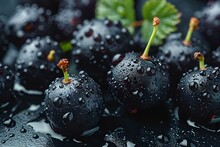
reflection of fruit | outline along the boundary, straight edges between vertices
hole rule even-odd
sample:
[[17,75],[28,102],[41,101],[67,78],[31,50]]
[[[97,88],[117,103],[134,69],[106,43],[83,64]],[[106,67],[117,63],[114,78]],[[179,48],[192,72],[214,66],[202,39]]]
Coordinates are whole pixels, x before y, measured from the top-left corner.
[[89,22],[85,21],[83,25],[79,29],[77,33],[76,32],[74,38],[72,41],[74,47],[73,51],[73,55],[75,62],[78,66],[78,68],[84,70],[99,83],[103,85],[105,84],[105,81],[107,72],[110,68],[112,57],[116,54],[120,53],[124,53],[130,50],[133,43],[132,37],[126,28],[123,28],[120,22],[113,22],[110,20],[106,19],[104,20],[93,20]]
[[194,120],[205,122],[209,122],[211,121],[213,117],[220,115],[220,87],[219,89],[220,84],[219,73],[220,71],[218,67],[214,68],[210,67],[205,67],[204,64],[204,55],[199,52],[194,53],[195,59],[199,60],[200,68],[189,72],[182,77],[178,86],[178,91],[179,95],[178,98],[180,110],[190,117]]
[[49,121],[52,128],[57,132],[63,134],[67,136],[77,136],[84,135],[86,131],[93,129],[97,131],[100,118],[102,115],[104,108],[103,98],[98,84],[94,80],[87,76],[84,72],[80,72],[80,74],[76,76],[72,75],[70,77],[67,72],[69,63],[67,59],[61,59],[57,66],[62,69],[64,74],[64,78],[58,78],[50,85],[48,90],[45,91],[45,109],[46,115]]
[[135,53],[128,53],[122,56],[119,56],[115,63],[113,61],[113,67],[109,73],[109,85],[114,98],[123,104],[127,105],[132,108],[140,108],[153,107],[164,100],[166,98],[167,92],[169,88],[169,80],[166,66],[162,64],[159,60],[149,57],[148,54],[150,47],[152,41],[157,31],[159,23],[159,19],[155,17],[153,22],[154,28],[153,34],[147,46],[143,55],[141,56]]

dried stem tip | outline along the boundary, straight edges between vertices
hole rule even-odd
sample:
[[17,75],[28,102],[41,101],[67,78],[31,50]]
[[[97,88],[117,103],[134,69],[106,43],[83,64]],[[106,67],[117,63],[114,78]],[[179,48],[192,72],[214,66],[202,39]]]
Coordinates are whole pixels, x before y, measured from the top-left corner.
[[200,52],[195,52],[194,55],[194,59],[198,60],[199,62],[199,66],[200,70],[206,70],[205,65],[204,63],[205,59],[204,55]]
[[64,78],[62,82],[65,84],[69,84],[71,81],[71,80],[68,75],[68,71],[69,63],[68,59],[64,58],[65,59],[61,59],[57,65],[60,69],[62,69],[64,76]]
[[64,71],[67,71],[69,66],[69,62],[68,59],[64,58],[65,59],[61,59],[57,65],[58,67]]
[[191,17],[190,21],[189,26],[193,28],[194,31],[198,29],[199,24],[199,20],[195,17]]
[[50,62],[54,61],[54,58],[55,50],[51,50],[48,55],[47,57],[48,61],[52,61]]
[[158,17],[154,17],[153,20],[153,26],[158,26],[160,23],[160,19]]

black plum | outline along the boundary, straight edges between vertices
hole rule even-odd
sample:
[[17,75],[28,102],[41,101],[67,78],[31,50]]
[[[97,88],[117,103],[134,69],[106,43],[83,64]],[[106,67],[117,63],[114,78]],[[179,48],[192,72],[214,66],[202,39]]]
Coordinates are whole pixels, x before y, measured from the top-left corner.
[[199,29],[202,34],[205,38],[210,44],[212,48],[216,48],[219,46],[220,46],[219,38],[220,36],[220,1],[212,1],[214,2],[209,2],[206,7],[202,10],[194,14],[200,19],[201,22],[200,29]]
[[[60,70],[56,67],[56,64],[60,59],[63,55],[63,54],[56,41],[54,41],[49,37],[47,37],[41,38],[38,37],[30,41],[29,39],[20,51],[15,65],[16,81],[16,85],[20,85],[16,87],[19,96],[25,94],[25,96],[30,95],[37,95],[40,97],[39,99],[41,102],[42,98],[43,92],[54,79],[61,74]],[[30,98],[29,100],[31,101],[35,98]]]
[[180,109],[180,111],[184,113],[188,116],[193,120],[201,122],[209,122],[216,117],[220,115],[220,83],[219,74],[220,70],[219,67],[205,67],[204,62],[204,55],[199,52],[194,53],[195,59],[199,60],[199,65],[200,63],[199,69],[192,70],[187,73],[183,75],[178,86],[178,101]]
[[69,63],[67,59],[63,59],[56,65],[63,70],[64,78],[58,78],[54,81],[52,83],[49,87],[45,92],[45,112],[48,119],[51,127],[58,133],[60,133],[66,136],[85,136],[95,132],[99,129],[99,122],[103,112],[104,108],[103,97],[99,85],[91,78],[86,75],[85,72],[80,72],[79,75],[68,75],[67,71],[68,69]]
[[106,78],[107,73],[110,68],[112,58],[116,54],[124,53],[130,51],[133,44],[133,41],[131,36],[127,29],[122,27],[121,22],[113,22],[107,19],[103,20],[96,20],[96,19],[89,22],[84,20],[84,23],[75,34],[72,42],[74,47],[73,52],[73,57],[79,69],[84,70],[93,78],[99,83],[100,83],[104,86]]
[[10,41],[20,48],[25,42],[28,39],[35,38],[33,37],[40,36],[46,36],[48,35],[53,36],[53,23],[51,15],[51,11],[43,8],[41,8],[36,5],[25,5],[23,6],[17,6],[15,13],[9,19],[6,25],[5,30],[7,36]]
[[143,55],[135,53],[128,53],[124,55],[118,56],[116,60],[113,60],[113,66],[110,72],[108,72],[109,76],[109,84],[111,92],[116,100],[130,108],[135,109],[151,108],[159,104],[165,100],[169,89],[169,76],[166,65],[162,64],[159,60],[153,57],[149,57],[148,54],[150,47],[152,41],[157,31],[160,22],[159,18],[155,17],[153,21],[154,29],[152,36],[147,46]]
[[169,66],[169,70],[171,81],[171,86],[173,90],[176,90],[176,87],[183,73],[188,71],[188,70],[193,68],[196,64],[196,63],[193,58],[193,53],[197,51],[201,51],[202,53],[206,55],[210,52],[209,49],[206,44],[205,44],[200,40],[197,38],[193,38],[191,39],[193,30],[196,30],[199,24],[199,20],[197,18],[193,17],[192,17],[189,24],[189,29],[185,39],[181,39],[181,34],[176,33],[169,36],[165,44],[159,48],[159,52],[158,52],[157,56],[161,61],[165,63]]

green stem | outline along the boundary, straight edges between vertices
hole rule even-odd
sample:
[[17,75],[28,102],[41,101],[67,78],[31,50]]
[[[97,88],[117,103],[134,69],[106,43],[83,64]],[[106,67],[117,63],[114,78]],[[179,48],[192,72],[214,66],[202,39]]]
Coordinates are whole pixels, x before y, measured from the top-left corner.
[[205,68],[204,58],[203,60],[199,60],[199,66],[200,70],[204,70]]
[[191,37],[194,30],[194,27],[190,26],[188,30],[187,34],[184,41],[185,44],[190,44],[191,40]]
[[149,53],[150,47],[154,38],[155,38],[156,34],[158,30],[158,26],[154,26],[153,32],[148,43],[142,56],[145,56],[143,57],[148,58],[149,57]]
[[64,76],[65,83],[66,82],[70,81],[69,80],[68,72],[63,70],[62,69]]

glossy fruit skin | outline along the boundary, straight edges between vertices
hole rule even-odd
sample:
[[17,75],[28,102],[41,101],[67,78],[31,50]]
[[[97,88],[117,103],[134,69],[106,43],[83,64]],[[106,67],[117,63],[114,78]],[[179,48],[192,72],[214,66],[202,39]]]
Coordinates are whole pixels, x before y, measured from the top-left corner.
[[4,105],[5,104],[9,102],[10,103],[13,99],[13,91],[14,79],[14,75],[11,69],[7,66],[6,66],[1,63],[0,64],[0,110]]
[[53,36],[53,23],[50,10],[46,10],[37,6],[38,5],[26,5],[24,6],[18,6],[16,9],[15,13],[9,19],[6,25],[5,30],[8,39],[13,43],[19,48],[24,44],[27,39],[29,39],[33,38],[37,36],[45,36],[49,35]]
[[220,70],[219,67],[214,68],[210,67],[207,67],[207,69],[203,71],[197,69],[193,71],[189,71],[189,72],[183,75],[178,86],[178,100],[179,106],[181,111],[191,118],[193,120],[201,122],[210,122],[210,121],[213,116],[217,116],[220,115],[220,81],[219,74]]
[[17,0],[19,1],[18,4],[21,5],[32,4],[36,4],[40,7],[42,7],[46,9],[50,9],[53,13],[56,13],[58,10],[59,5],[61,0]]
[[83,19],[82,18],[82,14],[80,10],[78,9],[72,9],[74,10],[67,8],[62,8],[64,9],[60,9],[58,13],[55,16],[54,23],[58,32],[57,34],[56,32],[55,38],[56,40],[61,41],[71,40],[72,39],[72,35],[75,30],[76,32],[77,27],[81,22],[82,24]]
[[109,80],[109,86],[112,94],[114,98],[122,104],[126,105],[130,108],[134,108],[141,109],[153,107],[159,104],[165,100],[169,89],[169,75],[167,69],[167,67],[158,60],[152,57],[150,60],[146,60],[140,59],[140,54],[134,53],[128,53],[121,57],[120,57],[116,64],[113,63],[113,66],[110,72],[108,72]]
[[84,20],[84,24],[79,28],[78,32],[76,32],[72,41],[74,47],[73,50],[73,57],[79,69],[86,71],[91,77],[99,83],[103,84],[106,79],[106,75],[110,68],[112,59],[115,54],[125,53],[126,52],[131,51],[131,47],[133,46],[133,41],[131,36],[127,29],[123,28],[120,22],[113,22],[107,19],[103,20],[95,20],[95,19],[89,22]]
[[199,29],[202,34],[205,38],[210,44],[212,47],[213,48],[218,48],[216,47],[220,46],[219,38],[220,36],[220,20],[219,15],[220,17],[220,10],[219,12],[220,6],[220,1],[216,1],[215,3],[214,1],[209,3],[208,3],[206,7],[202,10],[194,14],[200,19],[200,27]]
[[219,46],[216,50],[212,51],[212,57],[211,64],[214,66],[218,66],[219,68],[220,64],[220,48]]
[[0,61],[1,61],[5,54],[8,48],[8,42],[5,35],[4,30],[4,24],[2,20],[0,18]]
[[[16,80],[19,83],[27,89],[30,90],[35,90],[42,91],[43,96],[43,92],[54,79],[58,76],[62,75],[60,70],[59,69],[56,65],[63,55],[61,50],[58,46],[58,43],[54,41],[49,37],[40,38],[38,37],[32,40],[28,40],[26,44],[22,47],[18,55],[15,66]],[[55,50],[54,61],[48,61],[47,57],[49,53],[51,50]]]
[[84,72],[80,72],[80,74],[76,76],[77,75],[71,75],[70,77],[72,80],[70,84],[63,84],[62,82],[63,78],[57,78],[49,87],[45,92],[45,112],[51,126],[55,132],[62,134],[66,136],[81,136],[84,132],[94,128],[98,126],[99,121],[102,115],[104,108],[103,97],[100,89],[98,84],[91,78],[87,76]]
[[192,69],[197,65],[197,61],[196,60],[195,61],[193,56],[194,52],[198,52],[198,51],[202,53],[206,56],[208,57],[210,51],[207,45],[202,43],[199,39],[195,38],[192,38],[191,41],[191,45],[189,46],[185,46],[182,42],[183,40],[180,33],[177,33],[170,35],[167,39],[165,44],[161,47],[159,47],[159,51],[156,56],[156,57],[169,66],[169,70],[172,88],[174,88],[175,91],[176,89],[176,87],[183,73],[188,71],[188,70]]
[[98,0],[62,0],[60,4],[60,9],[64,8],[66,9],[77,10],[75,9],[80,10],[80,11],[82,15],[83,19],[91,19],[95,17],[95,13],[96,1]]

